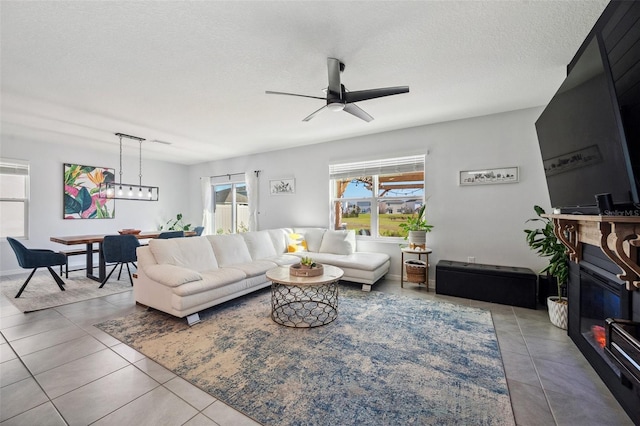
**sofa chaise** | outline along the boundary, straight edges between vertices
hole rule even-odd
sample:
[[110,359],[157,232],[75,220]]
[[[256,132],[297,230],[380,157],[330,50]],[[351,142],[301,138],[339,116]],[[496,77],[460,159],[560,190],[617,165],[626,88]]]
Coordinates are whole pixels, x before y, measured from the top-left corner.
[[235,234],[179,238],[165,240],[155,239],[137,249],[138,265],[137,277],[134,282],[134,293],[136,302],[181,318],[189,316],[202,310],[271,285],[265,274],[268,270],[278,266],[292,265],[299,262],[301,256],[310,256],[315,262],[337,266],[345,272],[342,280],[363,283],[363,290],[367,290],[388,272],[391,260],[387,254],[357,251],[354,231],[336,231],[319,228],[280,228]]

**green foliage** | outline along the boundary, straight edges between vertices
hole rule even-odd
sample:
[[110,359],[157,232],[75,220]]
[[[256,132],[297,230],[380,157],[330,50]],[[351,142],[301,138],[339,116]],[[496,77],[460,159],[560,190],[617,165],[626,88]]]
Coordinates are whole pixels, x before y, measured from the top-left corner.
[[300,262],[301,264],[306,266],[311,267],[315,266],[315,263],[311,257],[302,257]]
[[542,257],[549,257],[549,264],[540,272],[547,273],[556,278],[558,287],[558,296],[562,295],[561,289],[567,283],[569,274],[569,261],[566,248],[557,238],[554,232],[553,220],[541,216],[546,213],[541,207],[536,205],[534,209],[538,217],[529,220],[526,222],[542,222],[543,227],[535,229],[527,229],[523,231],[526,233],[526,240],[530,248],[536,251],[537,254]]
[[398,225],[408,236],[408,231],[421,231],[430,232],[434,226],[429,224],[428,225],[425,214],[426,204],[423,204],[418,211],[417,214],[414,214],[408,217],[405,222]]
[[161,226],[160,230],[179,231],[179,230],[188,231],[190,230],[191,224],[184,224],[182,220],[183,216],[181,213],[178,213],[175,219],[171,219],[167,221],[165,225]]

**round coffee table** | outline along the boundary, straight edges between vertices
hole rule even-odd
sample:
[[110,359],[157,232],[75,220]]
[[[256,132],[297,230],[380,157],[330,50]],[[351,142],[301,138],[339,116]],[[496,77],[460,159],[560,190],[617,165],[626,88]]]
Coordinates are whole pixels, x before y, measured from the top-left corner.
[[272,308],[271,317],[273,321],[281,325],[298,328],[307,328],[316,327],[328,324],[337,318],[338,311],[338,283],[343,274],[342,269],[329,265],[323,265],[325,271],[322,275],[310,277],[291,276],[287,265],[268,270],[265,276],[272,282],[271,289],[271,302]]

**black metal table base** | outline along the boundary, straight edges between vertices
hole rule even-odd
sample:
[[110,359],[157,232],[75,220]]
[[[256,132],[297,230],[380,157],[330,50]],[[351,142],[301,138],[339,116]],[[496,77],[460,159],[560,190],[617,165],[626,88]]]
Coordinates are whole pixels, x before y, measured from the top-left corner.
[[311,328],[329,324],[337,318],[338,312],[338,281],[315,285],[300,285],[272,282],[271,289],[272,316],[273,321],[281,325],[297,328]]

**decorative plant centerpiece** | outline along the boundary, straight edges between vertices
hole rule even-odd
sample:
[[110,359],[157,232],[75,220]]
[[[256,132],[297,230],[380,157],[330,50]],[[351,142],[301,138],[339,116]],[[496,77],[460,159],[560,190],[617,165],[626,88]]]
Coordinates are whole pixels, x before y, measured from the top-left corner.
[[302,257],[300,263],[301,264],[301,268],[305,269],[309,269],[313,268],[316,264],[311,257]]
[[541,207],[536,205],[534,209],[538,217],[527,221],[538,221],[543,223],[545,227],[529,230],[525,230],[527,243],[531,249],[535,250],[538,255],[542,257],[549,257],[549,263],[540,273],[546,273],[552,276],[556,279],[558,290],[558,296],[552,296],[547,298],[547,304],[549,311],[550,321],[556,326],[563,329],[567,329],[568,309],[567,297],[562,297],[562,291],[568,280],[569,272],[567,249],[556,237],[552,220],[541,216],[546,213]]
[[300,263],[296,264],[290,266],[290,275],[296,276],[307,277],[318,276],[323,274],[324,270],[323,265],[314,262],[312,258],[306,256],[301,258]]
[[399,225],[399,226],[406,234],[405,239],[408,239],[409,243],[409,248],[414,249],[419,248],[426,249],[426,233],[432,231],[433,225],[428,224],[425,215],[426,204],[423,204],[416,213],[407,218],[406,222]]
[[191,224],[186,224],[182,221],[183,215],[180,213],[178,213],[175,219],[171,219],[165,223],[167,224],[161,226],[159,230],[178,231],[189,231],[191,227]]

